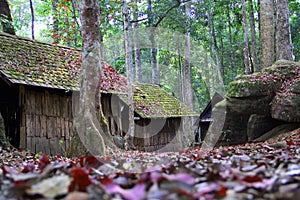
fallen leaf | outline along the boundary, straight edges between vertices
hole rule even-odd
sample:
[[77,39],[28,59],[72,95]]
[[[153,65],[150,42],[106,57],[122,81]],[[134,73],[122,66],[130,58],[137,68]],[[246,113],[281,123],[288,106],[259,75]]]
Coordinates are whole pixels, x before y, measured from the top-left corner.
[[33,185],[28,189],[26,191],[27,194],[32,195],[39,194],[47,198],[54,198],[58,196],[63,195],[68,193],[68,188],[71,182],[71,178],[69,176],[65,175],[57,175],[59,176],[54,176],[50,178],[45,179]]

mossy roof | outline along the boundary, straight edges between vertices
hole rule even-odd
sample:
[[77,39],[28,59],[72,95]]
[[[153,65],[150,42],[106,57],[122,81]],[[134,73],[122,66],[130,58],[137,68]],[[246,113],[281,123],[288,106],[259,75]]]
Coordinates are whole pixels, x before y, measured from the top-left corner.
[[[81,50],[35,41],[28,39],[10,35],[0,32],[0,74],[4,75],[11,83],[15,83],[50,88],[69,90],[79,90],[79,84],[78,80],[81,67]],[[126,86],[126,79],[117,73],[117,71],[106,63],[102,61],[102,81],[100,85],[103,92],[119,92],[126,89],[123,87]]]
[[[78,80],[81,67],[81,50],[71,48],[52,44],[35,41],[20,37],[10,35],[0,32],[0,76],[4,77],[11,83],[67,90],[79,90],[79,84]],[[134,100],[135,110],[142,118],[163,117],[197,116],[196,113],[177,99],[157,86],[149,84],[134,84]],[[127,102],[126,92],[127,88],[127,82],[125,77],[117,73],[117,71],[102,60],[102,71],[100,87],[102,92],[111,93],[118,93],[123,101]]]
[[[194,116],[198,116],[198,114],[191,109],[176,98],[165,91],[158,86],[157,85],[141,83],[134,83],[133,85],[134,97],[133,95],[134,102],[135,112],[139,114],[142,118],[156,118],[171,117]],[[128,103],[128,99],[127,95],[123,94],[118,96],[126,103]]]

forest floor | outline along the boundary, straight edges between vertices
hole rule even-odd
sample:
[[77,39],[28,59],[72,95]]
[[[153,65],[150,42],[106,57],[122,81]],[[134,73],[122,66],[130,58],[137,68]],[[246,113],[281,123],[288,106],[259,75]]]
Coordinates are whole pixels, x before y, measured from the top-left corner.
[[206,149],[195,147],[182,152],[172,153],[150,153],[134,151],[122,152],[115,152],[109,156],[98,158],[87,156],[72,159],[59,156],[40,155],[11,148],[7,149],[0,148],[0,188],[0,199],[64,199],[69,200],[100,199],[126,199],[130,200],[149,199],[202,199],[224,199],[228,200],[237,199],[287,199],[300,200],[300,128],[288,134],[283,135],[269,141],[249,144]]

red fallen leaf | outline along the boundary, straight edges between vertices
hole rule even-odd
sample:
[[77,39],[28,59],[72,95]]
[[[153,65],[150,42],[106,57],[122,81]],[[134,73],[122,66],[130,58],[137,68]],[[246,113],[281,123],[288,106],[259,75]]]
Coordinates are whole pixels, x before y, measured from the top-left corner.
[[297,143],[291,140],[286,140],[287,145],[292,146],[298,145],[297,144]]
[[91,156],[91,155],[89,156],[81,156],[79,159],[80,166],[83,167],[88,168],[86,169],[93,168],[97,168],[101,166],[102,164],[95,156]]
[[107,176],[106,175],[102,181],[101,181],[103,185],[107,185],[113,183],[112,179]]
[[73,191],[75,190],[82,191],[86,191],[87,186],[88,186],[93,183],[92,182],[89,177],[87,172],[84,169],[80,168],[72,168],[70,171],[72,175],[73,179],[73,180],[69,187],[69,191]]
[[262,182],[264,180],[260,177],[256,176],[247,176],[243,178],[242,181],[250,183],[258,182]]
[[227,192],[227,188],[222,185],[221,184],[220,188],[217,193],[217,197],[222,197],[226,196]]
[[49,159],[46,154],[44,154],[40,156],[38,162],[38,167],[42,172],[46,166],[51,163]]

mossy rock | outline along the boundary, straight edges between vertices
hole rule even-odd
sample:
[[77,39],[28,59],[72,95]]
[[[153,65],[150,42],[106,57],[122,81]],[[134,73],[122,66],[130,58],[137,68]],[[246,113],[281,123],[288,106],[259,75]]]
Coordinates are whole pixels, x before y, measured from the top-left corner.
[[239,114],[245,115],[245,114],[249,115],[254,114],[266,115],[270,115],[270,105],[269,105],[272,100],[274,96],[275,95],[269,95],[265,96],[254,97],[240,98],[227,98],[227,110],[234,113]]
[[300,122],[300,95],[292,92],[288,92],[286,93],[278,93],[275,97],[272,102],[271,109],[271,114],[273,118],[287,122]]
[[271,66],[262,70],[263,74],[264,73],[272,74],[283,81],[288,78],[292,78],[298,76],[299,76],[300,70],[300,63],[298,62],[291,61],[285,60],[280,60],[276,62]]
[[228,97],[241,97],[260,96],[270,95],[275,92],[274,91],[277,86],[272,80],[266,81],[268,82],[258,81],[252,81],[252,79],[249,80],[248,81],[246,77],[245,79],[239,79],[234,81],[230,83],[228,91],[226,95]]
[[269,95],[276,92],[280,89],[282,83],[288,79],[299,77],[300,73],[300,63],[291,61],[283,60],[279,60],[271,66],[262,70],[262,72],[259,72],[248,75],[242,75],[237,77],[234,81],[230,83],[228,92],[227,92],[226,96],[231,97],[241,97],[258,96],[262,96]]

